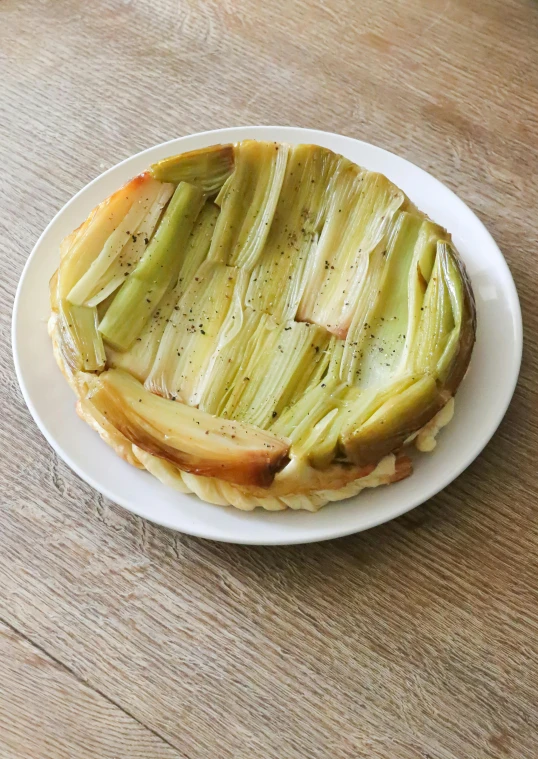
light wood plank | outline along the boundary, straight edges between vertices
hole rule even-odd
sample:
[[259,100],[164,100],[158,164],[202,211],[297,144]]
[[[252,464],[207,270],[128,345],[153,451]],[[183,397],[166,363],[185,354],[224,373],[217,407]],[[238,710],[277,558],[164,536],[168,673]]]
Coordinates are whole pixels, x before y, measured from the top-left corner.
[[4,759],[76,759],[117,759],[124,756],[133,759],[180,759],[180,754],[105,698],[77,680],[66,668],[56,662],[4,624],[0,623],[0,756]]
[[[531,0],[295,0],[180,0],[97,0],[91,3],[6,0],[0,4],[2,39],[0,153],[0,304],[0,616],[191,759],[303,758],[434,759],[531,758],[536,754],[538,671],[537,521],[538,379],[537,219],[538,181],[538,6]],[[25,408],[14,379],[9,341],[10,307],[24,261],[42,228],[74,192],[103,170],[140,149],[189,132],[242,123],[280,123],[319,127],[371,141],[413,160],[446,182],[483,218],[503,250],[517,281],[526,323],[526,347],[520,384],[506,420],[482,456],[447,490],[408,516],[368,533],[325,545],[283,549],[241,548],[201,542],[147,524],[105,501],[77,478],[49,450]],[[24,689],[13,719],[24,726],[36,711],[35,699]],[[35,740],[49,734],[38,723]]]

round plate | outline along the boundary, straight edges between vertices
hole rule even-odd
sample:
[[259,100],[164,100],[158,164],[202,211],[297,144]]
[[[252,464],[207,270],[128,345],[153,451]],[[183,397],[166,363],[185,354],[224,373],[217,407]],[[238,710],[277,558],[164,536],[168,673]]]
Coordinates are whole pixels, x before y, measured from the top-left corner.
[[[515,286],[503,255],[482,223],[452,191],[417,166],[380,148],[347,137],[314,130],[285,127],[239,127],[196,134],[158,145],[126,160],[99,176],[70,200],[43,232],[26,264],[18,287],[13,314],[13,352],[18,379],[27,405],[45,437],[58,454],[84,480],[108,498],[140,516],[185,533],[216,540],[250,544],[293,544],[339,537],[369,528],[398,516],[428,499],[455,479],[483,449],[502,420],[514,390],[520,366],[522,343],[521,313]],[[92,208],[132,177],[163,157],[219,143],[234,142],[248,138],[294,143],[312,143],[324,146],[371,170],[386,174],[424,212],[450,231],[467,267],[476,297],[478,332],[470,368],[456,399],[456,417],[441,434],[435,453],[417,456],[414,475],[400,483],[361,492],[360,496],[327,506],[316,513],[290,511],[273,513],[260,510],[245,512],[204,503],[195,496],[176,493],[144,471],[137,470],[121,460],[75,412],[74,396],[55,363],[46,325],[50,310],[48,282],[58,265],[60,241],[85,219]]]

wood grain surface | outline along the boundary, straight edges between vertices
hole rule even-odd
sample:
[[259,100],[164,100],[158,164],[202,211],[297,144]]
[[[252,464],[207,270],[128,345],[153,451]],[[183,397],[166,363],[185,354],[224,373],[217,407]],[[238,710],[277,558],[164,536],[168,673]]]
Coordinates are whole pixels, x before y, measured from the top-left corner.
[[9,627],[0,622],[0,680],[2,687],[0,718],[0,756],[4,759],[34,759],[39,756],[75,756],[79,759],[113,759],[127,756],[133,759],[180,759],[180,754],[107,699],[106,696],[83,684],[67,669]]
[[[165,0],[3,0],[0,4],[0,493],[0,755],[3,759],[134,758],[239,759],[416,759],[534,759],[538,754],[538,521],[537,517],[538,385],[538,4],[532,0],[218,0],[173,2]],[[172,533],[124,512],[82,483],[49,449],[26,409],[15,380],[10,349],[10,313],[17,282],[29,252],[47,222],[75,192],[103,170],[144,147],[195,131],[234,124],[292,124],[336,131],[379,144],[423,166],[455,190],[485,222],[505,253],[520,292],[526,329],[526,348],[519,387],[503,425],[483,454],[457,481],[427,504],[386,526],[332,543],[289,548],[255,548],[213,544]]]

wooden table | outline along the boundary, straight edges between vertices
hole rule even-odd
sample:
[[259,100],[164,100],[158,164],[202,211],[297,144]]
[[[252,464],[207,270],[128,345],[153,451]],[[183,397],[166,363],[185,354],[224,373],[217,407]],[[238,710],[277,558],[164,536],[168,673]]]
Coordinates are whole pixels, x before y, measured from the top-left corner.
[[[1,51],[0,182],[1,267],[0,376],[0,756],[4,759],[253,759],[443,759],[534,758],[538,751],[538,594],[537,590],[538,312],[538,5],[532,0],[216,0],[181,2],[162,0],[3,0],[0,6]],[[285,548],[234,547],[192,539],[145,522],[109,502],[76,477],[48,447],[26,409],[15,380],[10,349],[10,310],[22,266],[43,227],[75,192],[103,170],[139,150],[172,137],[221,126],[259,123],[297,124],[339,132],[379,144],[423,166],[455,190],[484,220],[505,253],[518,285],[526,324],[526,350],[519,387],[504,423],[482,456],[449,488],[421,508],[381,528],[332,543]]]

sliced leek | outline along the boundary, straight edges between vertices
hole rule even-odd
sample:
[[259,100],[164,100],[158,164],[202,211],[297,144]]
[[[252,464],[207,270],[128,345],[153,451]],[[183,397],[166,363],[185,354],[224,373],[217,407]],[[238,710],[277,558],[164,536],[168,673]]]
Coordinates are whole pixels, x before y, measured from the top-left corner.
[[275,475],[287,462],[289,441],[244,423],[212,416],[200,410],[181,403],[171,403],[148,391],[139,382],[126,372],[111,369],[103,373],[93,386],[88,400],[129,440],[146,452],[170,462],[191,473],[206,476],[214,476],[240,484],[269,485]]
[[80,305],[86,304],[92,306],[97,305],[117,289],[140,259],[149,243],[164,207],[173,193],[173,186],[169,184],[162,185],[154,180],[145,184],[137,199],[121,223],[108,239],[99,255],[91,265],[85,274],[72,289],[68,297],[72,303]]
[[196,406],[203,385],[206,369],[217,346],[218,336],[232,302],[234,291],[240,272],[237,268],[206,261],[200,268],[183,297],[179,299],[174,307],[162,336],[153,367],[146,381],[146,388],[164,397],[181,400]]
[[218,145],[164,159],[106,200],[61,245],[59,269],[50,281],[52,316],[49,324],[58,360],[79,397],[79,412],[120,455],[181,492],[193,492],[213,504],[229,503],[243,509],[319,508],[323,504],[408,475],[412,465],[401,451],[414,439],[421,450],[433,450],[435,435],[453,414],[453,397],[468,367],[475,337],[475,308],[470,282],[448,233],[420,212],[385,176],[365,170],[324,148],[248,140],[234,145]]
[[158,307],[168,288],[176,282],[183,260],[189,236],[203,203],[204,197],[200,189],[192,185],[181,182],[176,189],[152,241],[139,262],[120,289],[99,327],[101,334],[112,346],[122,350],[129,349]]
[[60,303],[60,327],[62,334],[62,349],[69,365],[74,371],[95,371],[103,369],[105,365],[105,352],[103,342],[98,329],[97,309],[84,306],[76,306],[63,299]]
[[275,143],[264,143],[253,141],[246,141],[237,145],[235,151],[235,168],[233,173],[224,185],[216,200],[222,209],[216,227],[209,255],[210,259],[251,270],[257,263],[265,244],[273,218],[283,182],[287,164],[288,146]]
[[383,176],[362,170],[343,158],[331,179],[327,201],[328,205],[326,218],[319,242],[307,268],[307,284],[298,312],[298,319],[314,321],[339,337],[345,337],[351,321],[356,299],[367,277],[370,256],[387,237],[395,215],[404,201],[404,195]]
[[67,298],[72,289],[86,273],[101,252],[106,242],[119,226],[150,180],[149,174],[145,173],[136,177],[94,209],[85,222],[63,241],[60,251],[61,255],[58,282],[60,299]]
[[240,419],[266,429],[286,406],[294,393],[300,393],[306,386],[329,341],[329,336],[322,330],[313,325],[290,322],[280,325],[270,316],[264,314],[255,333],[250,339],[250,347],[248,359],[243,361],[235,377],[233,389],[222,411],[222,415],[226,417]]
[[266,311],[282,321],[295,318],[306,283],[304,273],[308,260],[314,253],[323,224],[326,204],[326,183],[336,162],[336,156],[319,147],[307,145],[291,146],[281,191],[266,243],[264,254],[252,273],[247,294],[247,305],[254,309]]
[[[197,270],[206,259],[218,213],[218,208],[209,200],[201,210],[188,241],[184,258],[175,287],[171,287],[131,347],[126,351],[116,350],[110,346],[106,347],[108,364],[116,368],[122,368],[129,372],[142,382],[146,380],[153,366],[163,333],[179,300],[193,280]],[[107,312],[105,308],[102,315]]]
[[234,149],[232,145],[217,145],[170,157],[152,165],[150,171],[153,177],[162,182],[178,184],[180,182],[186,182],[198,186],[208,195],[216,194],[233,171],[234,161]]

